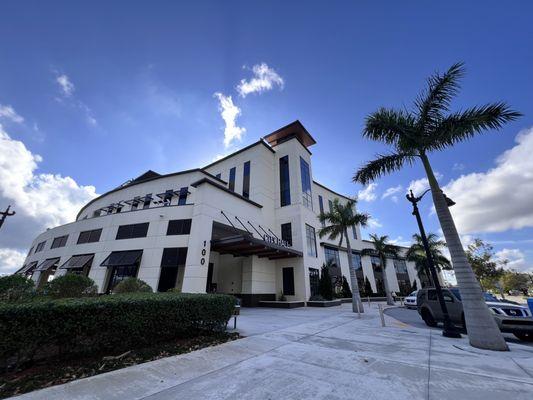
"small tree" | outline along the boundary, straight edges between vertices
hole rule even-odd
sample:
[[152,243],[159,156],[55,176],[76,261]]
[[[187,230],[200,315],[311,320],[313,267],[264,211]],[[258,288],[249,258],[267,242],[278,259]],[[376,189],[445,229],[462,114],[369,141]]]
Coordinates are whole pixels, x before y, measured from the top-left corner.
[[0,277],[0,302],[17,302],[26,301],[32,298],[34,291],[34,282],[30,279],[20,275],[10,275],[6,276]]
[[478,279],[483,289],[496,289],[495,283],[501,279],[504,274],[503,266],[507,264],[508,260],[499,260],[495,258],[495,254],[492,245],[477,238],[468,247],[466,251],[466,255],[474,273]]
[[351,298],[352,296],[352,292],[349,285],[347,280],[345,276],[343,274],[342,279],[342,291],[341,291],[343,299],[344,298]]
[[137,278],[133,277],[130,277],[123,280],[117,284],[113,290],[113,293],[126,293],[147,292],[153,292],[152,288],[145,282]]
[[326,300],[333,300],[333,287],[330,274],[329,273],[329,268],[327,264],[323,264],[321,271],[321,275],[319,281],[319,292],[320,296]]
[[41,290],[41,294],[55,298],[78,298],[80,297],[96,295],[98,291],[98,289],[93,280],[85,276],[71,273],[67,273],[66,275],[60,276],[45,284]]
[[369,279],[368,281],[368,277],[365,277],[364,288],[364,295],[366,296],[370,296],[373,294],[371,285]]

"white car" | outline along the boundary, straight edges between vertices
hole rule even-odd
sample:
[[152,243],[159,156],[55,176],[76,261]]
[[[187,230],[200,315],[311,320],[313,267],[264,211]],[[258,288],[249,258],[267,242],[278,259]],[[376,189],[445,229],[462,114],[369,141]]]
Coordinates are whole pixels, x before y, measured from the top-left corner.
[[417,292],[419,291],[414,291],[408,295],[404,300],[404,304],[406,308],[412,308],[416,309],[417,307]]

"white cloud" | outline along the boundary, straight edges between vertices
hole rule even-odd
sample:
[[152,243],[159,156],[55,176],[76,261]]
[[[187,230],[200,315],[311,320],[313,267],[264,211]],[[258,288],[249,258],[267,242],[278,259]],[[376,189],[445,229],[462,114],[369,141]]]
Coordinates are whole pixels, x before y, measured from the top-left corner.
[[226,148],[230,146],[234,140],[242,140],[242,135],[246,132],[246,128],[237,126],[236,121],[237,117],[241,114],[241,109],[234,104],[231,96],[226,96],[219,92],[218,92],[213,95],[219,100],[219,109],[221,116],[225,123],[224,134],[224,144]]
[[383,226],[379,221],[378,219],[374,217],[370,217],[367,222],[367,226],[374,229],[383,227]]
[[460,232],[465,233],[488,232],[500,232],[510,229],[519,229],[527,227],[533,227],[533,208],[532,204],[533,192],[533,127],[519,133],[515,140],[517,144],[511,149],[506,151],[496,159],[496,166],[488,171],[463,175],[447,184],[443,189],[448,197],[452,198],[457,204],[450,209]]
[[412,243],[413,242],[409,240],[405,240],[402,236],[398,236],[397,238],[393,239],[389,239],[389,242],[392,244],[397,246],[410,247]]
[[463,163],[454,163],[453,167],[451,168],[456,171],[460,171],[464,170],[465,166]]
[[21,268],[23,262],[26,256],[26,252],[20,251],[16,249],[4,248],[0,248],[0,276],[10,274]]
[[91,126],[95,127],[98,126],[98,122],[93,113],[92,109],[88,106],[82,101],[78,99],[73,95],[75,90],[75,86],[70,79],[66,74],[61,74],[57,71],[53,71],[56,75],[56,81],[59,86],[61,92],[62,98],[56,98],[57,102],[64,104],[80,109],[85,115],[86,122]]
[[18,114],[17,114],[13,107],[9,105],[4,105],[0,104],[0,118],[3,118],[11,121],[17,123],[23,123],[25,119]]
[[257,64],[252,67],[253,74],[253,78],[249,80],[242,79],[236,88],[236,89],[239,94],[243,98],[252,93],[260,93],[271,90],[276,86],[283,90],[284,84],[284,80],[276,71],[265,63]]
[[[0,238],[0,248],[15,249],[20,252],[28,248],[33,238],[47,228],[73,221],[79,209],[96,195],[94,186],[81,186],[69,176],[65,177],[58,174],[37,173],[38,165],[42,160],[40,156],[31,152],[22,142],[11,138],[0,124],[0,204],[11,204],[16,215],[8,218],[4,224]],[[4,270],[9,267],[6,260],[0,258],[0,269]]]
[[[407,190],[410,191],[412,190],[415,196],[421,195],[422,193],[428,189],[429,189],[429,184],[428,179],[425,177],[415,180],[411,181],[409,185]],[[434,172],[434,174],[437,180],[438,180],[442,179],[443,175],[438,172]]]
[[357,196],[358,200],[363,201],[369,202],[374,201],[377,197],[375,190],[377,186],[377,184],[375,183],[371,183],[363,189],[358,191],[358,195]]
[[399,185],[395,187],[391,187],[387,189],[386,190],[383,194],[381,198],[382,199],[386,199],[384,198],[390,197],[393,202],[397,203],[398,201],[398,197],[396,194],[401,191],[402,191],[403,187],[402,185]]
[[507,261],[506,269],[513,269],[522,272],[533,272],[533,267],[527,265],[524,253],[519,249],[515,248],[511,249],[505,248],[495,253],[495,257],[501,261]]
[[59,85],[63,95],[67,97],[70,97],[73,93],[75,89],[74,85],[66,74],[61,74],[56,77],[56,81]]

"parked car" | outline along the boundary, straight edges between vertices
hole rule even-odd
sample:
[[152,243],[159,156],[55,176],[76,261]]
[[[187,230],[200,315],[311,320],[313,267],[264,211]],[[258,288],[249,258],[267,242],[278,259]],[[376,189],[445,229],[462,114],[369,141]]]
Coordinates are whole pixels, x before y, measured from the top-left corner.
[[417,292],[419,291],[414,291],[408,295],[404,300],[404,304],[406,308],[411,308],[416,309],[417,307]]
[[[484,293],[485,301],[495,320],[502,332],[511,333],[521,340],[528,341],[533,341],[533,319],[531,311],[526,307],[519,305],[512,304],[499,300],[494,296],[489,293]],[[439,322],[443,322],[443,317],[439,302],[434,288],[424,288],[417,291],[417,309],[419,314],[427,325],[433,327]],[[466,329],[462,303],[460,293],[457,287],[448,289],[443,289],[443,296],[446,303],[451,322]]]

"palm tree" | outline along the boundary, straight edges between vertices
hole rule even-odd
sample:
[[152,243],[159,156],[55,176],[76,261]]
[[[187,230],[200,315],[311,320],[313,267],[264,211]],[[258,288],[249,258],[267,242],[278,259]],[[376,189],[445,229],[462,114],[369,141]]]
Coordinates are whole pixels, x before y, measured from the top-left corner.
[[[421,235],[415,233],[412,237],[414,242],[407,251],[406,255],[406,259],[415,263],[418,278],[421,280],[425,277],[431,282],[431,278],[428,274],[427,258]],[[438,236],[433,233],[428,233],[427,239],[431,255],[435,266],[438,271],[445,270],[451,270],[452,268],[451,262],[443,255],[441,249],[445,248],[446,244],[443,240],[439,240]]]
[[458,112],[449,112],[451,100],[458,92],[460,78],[465,74],[462,62],[452,65],[444,74],[435,74],[428,79],[428,88],[416,100],[413,112],[383,108],[369,115],[366,120],[363,136],[372,140],[383,142],[393,147],[393,152],[378,157],[359,169],[354,176],[354,181],[366,184],[385,174],[401,169],[405,164],[413,164],[417,159],[421,161],[428,179],[437,215],[450,252],[461,295],[470,344],[476,347],[495,350],[509,350],[483,299],[481,288],[468,262],[456,228],[444,196],[435,177],[428,158],[429,153],[446,149],[453,146],[489,129],[499,129],[506,123],[517,118],[522,114],[512,110],[503,102],[472,107]]
[[335,240],[340,236],[339,247],[341,247],[344,237],[346,241],[350,278],[352,290],[352,308],[353,312],[364,312],[357,280],[356,273],[353,263],[352,251],[348,233],[348,228],[359,225],[366,226],[369,217],[367,214],[354,212],[356,200],[351,199],[343,205],[336,197],[332,203],[331,211],[324,213],[323,211],[318,217],[321,223],[326,224],[318,231],[320,238],[327,235],[330,240]]
[[392,297],[392,293],[389,287],[388,281],[386,273],[386,262],[387,258],[398,258],[398,248],[387,241],[389,240],[388,236],[379,236],[375,234],[371,234],[370,237],[372,243],[374,247],[367,249],[363,249],[362,254],[365,255],[373,255],[379,257],[382,270],[383,282],[387,300],[387,305],[394,305],[394,301]]

